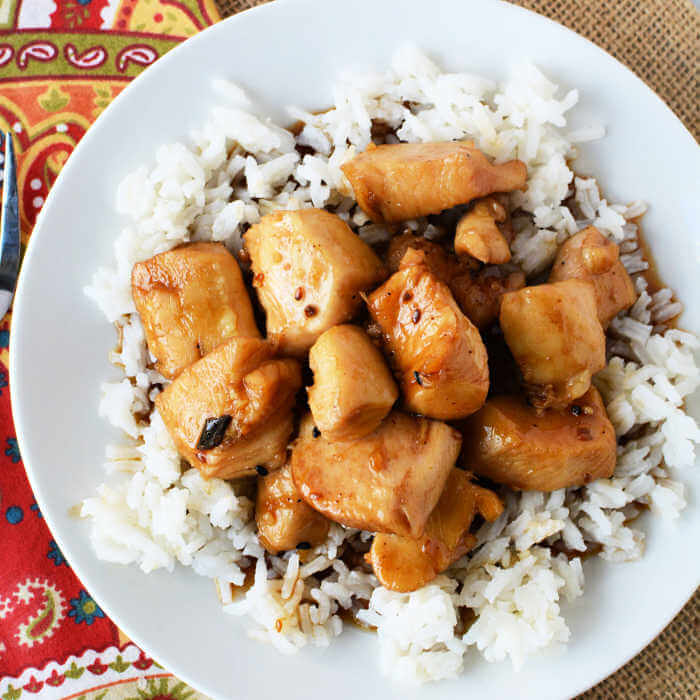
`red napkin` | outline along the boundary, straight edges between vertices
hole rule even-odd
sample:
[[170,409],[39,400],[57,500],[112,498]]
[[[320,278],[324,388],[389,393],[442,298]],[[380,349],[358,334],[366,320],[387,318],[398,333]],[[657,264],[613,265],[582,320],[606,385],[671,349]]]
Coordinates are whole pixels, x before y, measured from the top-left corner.
[[[5,0],[0,9],[0,129],[13,132],[18,162],[22,242],[26,245],[36,216],[63,164],[94,119],[134,76],[182,40],[220,19],[212,0]],[[72,571],[45,524],[26,477],[13,426],[8,381],[8,350],[11,313],[0,323],[0,544],[2,555],[0,570],[0,699],[81,697],[90,700],[128,697],[193,699],[198,695],[164,671],[119,632]]]

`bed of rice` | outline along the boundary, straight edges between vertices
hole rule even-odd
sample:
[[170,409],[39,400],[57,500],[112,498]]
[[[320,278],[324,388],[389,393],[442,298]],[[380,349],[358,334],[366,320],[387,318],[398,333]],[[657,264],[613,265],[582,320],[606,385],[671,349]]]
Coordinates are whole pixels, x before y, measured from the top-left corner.
[[[159,148],[153,166],[143,166],[124,180],[117,194],[117,207],[131,221],[115,242],[115,266],[99,270],[87,292],[121,332],[121,344],[112,359],[124,372],[122,380],[102,386],[101,415],[126,433],[121,443],[107,447],[107,481],[82,506],[82,515],[91,520],[93,545],[101,560],[138,565],[146,572],[181,564],[215,580],[226,613],[248,616],[251,637],[273,643],[282,652],[294,652],[308,644],[324,646],[343,631],[345,611],[352,611],[360,622],[376,627],[383,671],[396,678],[415,682],[453,677],[461,673],[465,651],[473,644],[489,662],[510,658],[517,669],[531,653],[570,637],[559,602],[582,595],[584,580],[580,555],[592,550],[607,560],[626,561],[644,555],[644,532],[633,524],[642,506],[666,518],[675,518],[687,503],[676,470],[693,464],[700,430],[684,409],[684,399],[700,385],[695,336],[663,325],[682,310],[667,288],[650,295],[641,272],[646,268],[633,219],[645,212],[644,204],[614,205],[601,198],[595,180],[575,177],[568,163],[576,154],[576,143],[604,136],[601,126],[567,132],[567,113],[579,100],[576,89],[564,94],[533,65],[522,65],[503,86],[469,74],[446,74],[417,49],[405,46],[385,73],[341,77],[334,90],[334,108],[318,115],[290,108],[289,118],[306,124],[297,136],[267,120],[239,88],[222,80],[215,84],[221,102],[206,124],[187,141]],[[393,131],[386,140],[427,141],[470,138],[497,162],[520,157],[529,167],[528,189],[511,195],[522,215],[515,217],[514,260],[530,275],[547,267],[561,242],[591,223],[620,245],[623,262],[634,278],[639,297],[632,309],[611,323],[608,366],[595,378],[621,442],[615,475],[583,487],[550,493],[507,493],[503,517],[478,531],[480,547],[429,585],[409,595],[384,590],[366,568],[348,568],[342,554],[361,547],[372,535],[333,524],[327,543],[308,551],[266,556],[256,536],[252,500],[240,485],[215,479],[208,481],[183,466],[157,411],[145,423],[141,418],[164,380],[153,369],[129,290],[132,264],[189,240],[215,240],[238,252],[244,228],[275,208],[326,207],[340,215],[370,244],[390,235],[358,209],[339,166],[370,143],[372,120],[383,120]],[[407,225],[429,237],[440,235],[436,228],[421,219]],[[254,575],[251,586],[234,597],[232,585],[240,586]],[[476,617],[469,627],[460,623],[466,608]],[[574,195],[578,218],[562,202]]]

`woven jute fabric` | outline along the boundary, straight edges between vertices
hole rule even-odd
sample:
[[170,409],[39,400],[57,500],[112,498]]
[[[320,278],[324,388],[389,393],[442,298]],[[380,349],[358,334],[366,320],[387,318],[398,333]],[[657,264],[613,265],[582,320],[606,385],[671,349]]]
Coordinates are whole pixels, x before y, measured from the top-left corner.
[[[690,0],[518,0],[513,4],[518,4],[557,21],[591,40],[624,63],[650,86],[676,113],[696,139],[700,140],[700,119],[698,115],[698,56],[700,43],[700,14]],[[659,699],[670,700],[700,697],[700,591],[691,600],[664,632],[636,657],[613,675],[581,696],[578,700]],[[228,16],[262,3],[267,0],[216,0],[222,16]],[[689,542],[689,556],[694,545]]]

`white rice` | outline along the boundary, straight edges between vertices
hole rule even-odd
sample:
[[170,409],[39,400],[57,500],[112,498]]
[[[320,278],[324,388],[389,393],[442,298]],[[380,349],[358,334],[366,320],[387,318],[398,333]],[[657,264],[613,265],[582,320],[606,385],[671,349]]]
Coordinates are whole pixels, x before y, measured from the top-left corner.
[[[105,384],[99,413],[126,433],[123,444],[107,448],[108,482],[82,504],[82,514],[92,520],[92,539],[98,556],[107,561],[138,564],[145,572],[181,564],[216,580],[226,613],[249,616],[252,636],[291,653],[308,644],[324,646],[343,631],[342,610],[354,610],[358,619],[377,628],[382,669],[397,679],[417,682],[455,677],[461,671],[465,650],[474,645],[489,662],[509,657],[518,669],[528,655],[570,636],[558,602],[583,594],[582,560],[554,554],[548,545],[557,544],[573,553],[599,549],[601,557],[618,562],[643,556],[645,534],[631,522],[642,506],[674,519],[685,506],[684,490],[673,471],[694,464],[700,429],[684,411],[684,401],[700,383],[694,354],[699,344],[694,335],[660,326],[682,310],[669,289],[649,295],[641,275],[635,281],[639,297],[631,311],[612,321],[609,365],[595,377],[618,436],[636,435],[619,447],[616,474],[579,489],[506,495],[506,510],[497,522],[484,525],[478,533],[480,548],[423,589],[406,595],[386,591],[364,567],[349,569],[340,556],[368,541],[370,535],[333,525],[327,543],[308,551],[266,557],[255,532],[254,506],[239,484],[201,478],[196,470],[184,469],[160,416],[154,411],[148,425],[139,419],[165,380],[151,369],[142,328],[131,297],[129,280],[133,264],[188,240],[217,240],[238,252],[244,227],[272,210],[316,206],[336,210],[370,245],[389,238],[389,231],[371,223],[357,205],[339,166],[370,143],[372,120],[383,120],[402,141],[425,141],[469,138],[498,162],[520,157],[529,167],[528,189],[511,196],[524,214],[515,218],[514,259],[529,275],[547,268],[562,241],[591,223],[621,246],[623,264],[632,275],[646,269],[633,220],[645,211],[644,203],[610,204],[601,197],[595,179],[575,177],[567,162],[576,155],[574,143],[602,137],[605,129],[595,123],[573,132],[567,131],[567,114],[579,98],[575,89],[564,94],[534,66],[525,64],[503,86],[470,74],[447,74],[414,47],[398,51],[387,73],[343,77],[334,88],[334,107],[321,115],[291,108],[290,118],[306,122],[298,137],[263,117],[239,87],[216,80],[216,91],[224,103],[189,141],[159,148],[151,168],[144,166],[124,179],[117,194],[117,208],[131,221],[115,242],[115,266],[98,270],[87,292],[121,331],[121,349],[112,357],[125,373],[121,381]],[[406,225],[434,239],[441,232],[421,219]],[[255,578],[245,593],[233,596],[230,584],[243,585],[248,570]],[[467,631],[457,624],[465,607],[477,617]],[[562,202],[573,194],[579,219]],[[300,157],[295,144],[313,148],[316,154]]]

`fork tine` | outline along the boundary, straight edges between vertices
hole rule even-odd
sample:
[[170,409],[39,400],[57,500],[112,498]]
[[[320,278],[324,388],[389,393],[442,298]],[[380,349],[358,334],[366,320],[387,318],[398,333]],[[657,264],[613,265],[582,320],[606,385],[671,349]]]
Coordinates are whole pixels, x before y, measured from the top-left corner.
[[3,133],[4,147],[4,162],[2,202],[0,208],[0,290],[13,294],[17,279],[20,255],[20,236],[19,207],[17,185],[16,164],[12,137],[10,133]]

